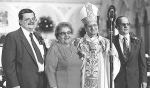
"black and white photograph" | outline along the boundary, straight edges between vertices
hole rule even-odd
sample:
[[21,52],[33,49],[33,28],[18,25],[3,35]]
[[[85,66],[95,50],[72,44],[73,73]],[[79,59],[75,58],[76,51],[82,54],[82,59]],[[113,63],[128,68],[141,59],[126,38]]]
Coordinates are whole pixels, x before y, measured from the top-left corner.
[[150,0],[0,0],[0,88],[150,88]]

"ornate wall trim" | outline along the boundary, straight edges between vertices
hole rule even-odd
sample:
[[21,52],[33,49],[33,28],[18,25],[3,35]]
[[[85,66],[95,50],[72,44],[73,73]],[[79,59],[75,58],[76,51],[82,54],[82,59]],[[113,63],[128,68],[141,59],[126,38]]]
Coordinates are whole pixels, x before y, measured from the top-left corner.
[[103,2],[100,0],[0,0],[0,2],[41,2],[45,3],[43,2],[56,3],[76,3],[74,4],[80,3],[80,4],[88,2],[92,2],[94,4],[100,4]]

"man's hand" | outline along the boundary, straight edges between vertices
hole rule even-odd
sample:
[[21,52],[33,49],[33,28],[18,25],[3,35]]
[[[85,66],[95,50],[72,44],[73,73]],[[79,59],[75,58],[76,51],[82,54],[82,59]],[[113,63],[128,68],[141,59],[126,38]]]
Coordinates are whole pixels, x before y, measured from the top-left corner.
[[115,53],[113,49],[111,49],[108,51],[109,55],[115,56]]
[[142,82],[141,84],[141,88],[147,88],[147,83],[146,82]]

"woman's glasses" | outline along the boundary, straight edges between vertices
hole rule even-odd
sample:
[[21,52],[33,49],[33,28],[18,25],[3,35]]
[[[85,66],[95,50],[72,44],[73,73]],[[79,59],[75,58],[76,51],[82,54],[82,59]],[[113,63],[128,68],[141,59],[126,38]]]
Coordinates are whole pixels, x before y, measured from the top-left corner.
[[68,32],[60,32],[59,34],[63,36],[67,35],[71,35],[73,33],[70,31],[66,31]]

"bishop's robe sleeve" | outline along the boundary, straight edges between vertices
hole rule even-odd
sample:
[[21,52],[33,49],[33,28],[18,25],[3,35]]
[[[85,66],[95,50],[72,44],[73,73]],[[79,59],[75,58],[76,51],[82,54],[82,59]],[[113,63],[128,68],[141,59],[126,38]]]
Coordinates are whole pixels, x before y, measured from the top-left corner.
[[46,56],[46,60],[45,63],[46,61],[45,66],[45,71],[48,81],[49,86],[52,87],[57,87],[56,78],[55,76],[57,64],[58,62],[58,57],[56,52],[57,48],[56,45],[51,45],[51,47],[50,47]]
[[120,70],[121,65],[119,57],[117,50],[114,45],[114,43],[112,47],[114,52],[113,61],[113,81],[115,79]]
[[[119,57],[118,52],[116,48],[112,42],[113,57],[113,81],[115,79],[120,70],[121,65]],[[110,48],[110,44],[111,43],[107,42],[108,43],[106,49],[107,53],[109,52]],[[109,56],[111,55],[108,54],[108,59],[110,59]],[[109,64],[111,63],[109,62],[108,60]],[[108,47],[108,45],[109,45],[109,46]]]
[[[112,80],[113,78],[112,88],[116,88],[114,86],[114,80],[119,72],[120,70],[121,65],[118,54],[117,50],[112,42],[113,57],[113,73],[112,71],[113,75],[113,76]],[[109,45],[110,46],[108,43],[109,47],[108,45],[106,49],[107,52],[107,54],[110,49]],[[108,53],[108,58],[109,62],[108,60],[109,63],[108,64],[110,64],[109,60],[110,61],[109,55],[110,56]],[[110,71],[107,72],[109,72],[108,74],[111,75],[109,74],[111,72]],[[108,66],[109,69],[108,70],[110,70],[110,68]],[[111,65],[107,65],[109,66]]]

